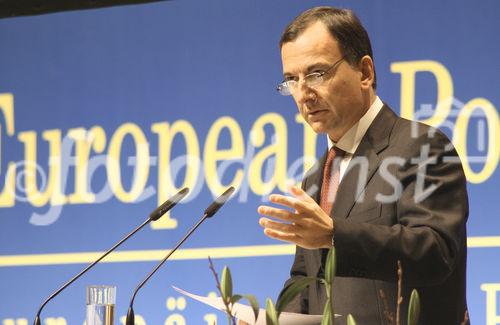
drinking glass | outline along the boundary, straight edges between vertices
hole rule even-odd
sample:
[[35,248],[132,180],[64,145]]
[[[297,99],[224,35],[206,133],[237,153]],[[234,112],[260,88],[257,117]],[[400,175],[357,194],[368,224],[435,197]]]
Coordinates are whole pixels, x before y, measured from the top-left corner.
[[116,287],[107,285],[92,285],[86,287],[86,325],[114,325],[114,318],[116,298]]

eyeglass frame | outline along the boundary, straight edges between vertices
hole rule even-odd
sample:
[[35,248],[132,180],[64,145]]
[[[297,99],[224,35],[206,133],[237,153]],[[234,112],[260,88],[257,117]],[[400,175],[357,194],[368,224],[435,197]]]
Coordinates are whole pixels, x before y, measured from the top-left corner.
[[[318,71],[310,73],[304,76],[303,80],[306,85],[311,88],[319,85],[324,82],[324,75],[331,71],[333,69],[339,66],[341,62],[346,58],[344,56],[338,60],[325,70],[323,71]],[[291,88],[296,88],[299,84],[300,80],[285,80],[277,85],[276,89],[281,95],[286,96],[292,95]],[[313,82],[313,84],[309,81],[308,83],[308,78],[310,81],[312,76],[316,77],[317,82]],[[295,83],[295,87],[290,87],[288,84],[292,82]]]

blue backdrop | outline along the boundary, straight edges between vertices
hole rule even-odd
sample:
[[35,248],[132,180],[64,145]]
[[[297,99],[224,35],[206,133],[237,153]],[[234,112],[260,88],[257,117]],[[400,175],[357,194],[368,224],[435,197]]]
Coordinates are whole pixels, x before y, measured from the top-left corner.
[[134,303],[139,324],[207,324],[218,318],[220,323],[226,322],[224,316],[194,301],[182,298],[170,287],[174,285],[204,295],[215,291],[215,282],[208,268],[207,255],[212,256],[219,272],[225,264],[231,267],[236,292],[256,294],[262,305],[266,297],[275,298],[287,276],[293,256],[293,246],[267,239],[258,226],[256,208],[270,193],[284,190],[288,179],[300,180],[310,161],[301,157],[319,156],[326,147],[326,137],[315,138],[298,117],[293,100],[279,96],[274,87],[282,78],[278,41],[283,28],[303,10],[321,3],[351,8],[360,16],[372,39],[378,80],[378,95],[403,116],[418,119],[441,127],[460,149],[469,181],[470,215],[468,226],[468,301],[473,324],[500,324],[500,261],[500,227],[498,199],[500,141],[499,106],[500,45],[497,41],[499,3],[495,1],[423,1],[413,2],[387,1],[214,1],[179,1],[0,20],[0,322],[4,325],[31,323],[37,308],[45,297],[144,219],[151,210],[182,186],[192,186],[192,195],[159,224],[145,229],[48,305],[43,314],[46,325],[83,324],[85,312],[85,286],[92,284],[115,284],[118,288],[117,316],[124,316],[133,288],[156,263],[198,219],[208,203],[232,183],[239,189],[217,216],[207,222],[141,292]]

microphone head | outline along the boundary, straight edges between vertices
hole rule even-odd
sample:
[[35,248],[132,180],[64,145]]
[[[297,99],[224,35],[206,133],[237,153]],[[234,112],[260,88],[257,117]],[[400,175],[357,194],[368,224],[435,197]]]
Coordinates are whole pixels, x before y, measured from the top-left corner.
[[181,200],[188,194],[189,190],[187,187],[182,189],[173,196],[163,203],[162,205],[157,208],[150,214],[149,219],[152,221],[156,221],[168,211],[171,209]]
[[229,199],[233,192],[234,192],[235,188],[231,186],[221,195],[205,210],[204,215],[208,218],[212,217],[226,202]]

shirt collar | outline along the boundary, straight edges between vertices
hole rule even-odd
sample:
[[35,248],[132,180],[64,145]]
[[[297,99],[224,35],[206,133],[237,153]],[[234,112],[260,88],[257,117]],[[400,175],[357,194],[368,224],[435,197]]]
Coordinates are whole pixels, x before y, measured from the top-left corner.
[[354,154],[362,139],[371,124],[374,120],[377,115],[384,105],[380,98],[377,96],[375,100],[365,114],[343,135],[337,143],[334,143],[327,135],[328,141],[328,146],[329,150],[334,145],[349,154]]

